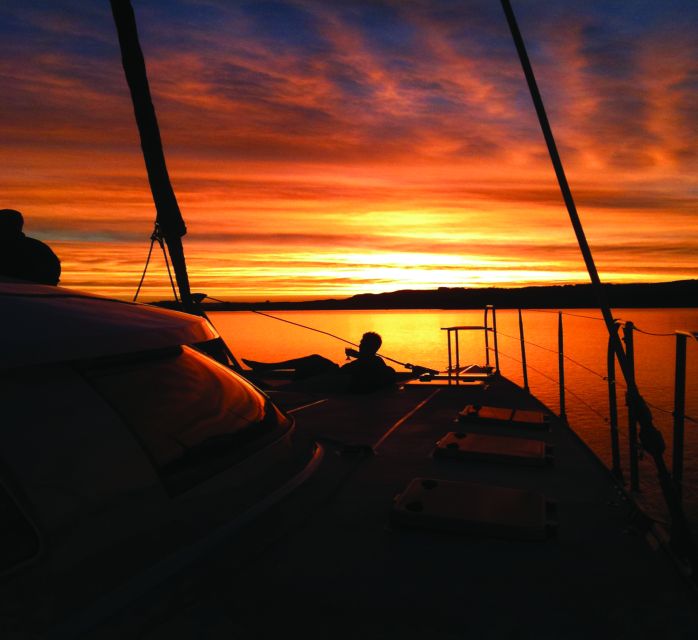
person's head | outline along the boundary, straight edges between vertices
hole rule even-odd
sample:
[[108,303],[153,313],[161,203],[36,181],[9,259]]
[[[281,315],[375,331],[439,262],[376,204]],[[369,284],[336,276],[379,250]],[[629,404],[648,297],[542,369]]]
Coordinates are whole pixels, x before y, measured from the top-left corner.
[[382,343],[382,340],[379,334],[374,332],[368,332],[363,334],[362,338],[359,345],[359,352],[363,355],[374,355],[379,350]]
[[0,212],[0,237],[16,236],[21,235],[24,221],[22,215],[19,211],[11,209],[2,209]]

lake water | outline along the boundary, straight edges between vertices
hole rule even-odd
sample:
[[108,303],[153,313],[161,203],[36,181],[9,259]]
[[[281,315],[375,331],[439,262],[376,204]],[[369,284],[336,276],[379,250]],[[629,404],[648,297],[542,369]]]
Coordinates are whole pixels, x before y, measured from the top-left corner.
[[[377,331],[383,338],[382,355],[406,362],[443,370],[448,364],[445,327],[461,325],[483,325],[483,311],[405,310],[368,310],[364,311],[271,311],[275,316],[337,335],[357,343],[364,331]],[[563,311],[565,366],[566,412],[570,424],[609,467],[610,455],[608,386],[606,381],[607,333],[598,310],[580,309]],[[636,375],[640,391],[651,406],[655,424],[663,433],[667,444],[666,461],[670,467],[672,445],[676,330],[698,331],[698,309],[614,309],[614,317],[633,322],[639,331],[634,331]],[[344,362],[344,345],[334,338],[250,312],[211,313],[211,319],[236,356],[263,361],[284,359],[314,353],[324,355],[340,364]],[[530,391],[557,414],[559,408],[557,337],[558,312],[525,310],[523,316]],[[516,310],[501,310],[496,313],[501,374],[523,386],[518,317]],[[694,531],[698,531],[698,424],[687,419],[685,441],[684,500]],[[688,340],[687,357],[686,415],[698,419],[698,341]],[[662,518],[663,510],[658,494],[654,466],[648,455],[640,461],[641,491],[639,497],[655,515]],[[461,363],[485,364],[485,349],[483,331],[461,332],[460,347]],[[628,479],[627,415],[624,404],[625,387],[619,370],[618,401],[623,469]]]

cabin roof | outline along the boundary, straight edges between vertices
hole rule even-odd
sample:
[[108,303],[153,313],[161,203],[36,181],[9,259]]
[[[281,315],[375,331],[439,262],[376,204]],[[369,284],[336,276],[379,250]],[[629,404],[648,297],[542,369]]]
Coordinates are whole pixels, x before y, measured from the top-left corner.
[[134,352],[200,342],[219,337],[214,328],[205,319],[175,311],[101,297],[75,290],[45,285],[0,281],[0,321],[2,328],[0,335],[0,369],[68,361]]

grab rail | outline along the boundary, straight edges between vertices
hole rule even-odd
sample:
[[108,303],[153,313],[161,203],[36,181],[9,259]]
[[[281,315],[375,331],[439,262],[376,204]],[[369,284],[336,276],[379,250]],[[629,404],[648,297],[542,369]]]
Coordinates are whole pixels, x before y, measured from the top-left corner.
[[[460,350],[459,335],[460,331],[470,331],[475,330],[484,332],[485,350],[485,366],[488,372],[491,371],[490,358],[489,333],[493,333],[493,340],[495,360],[495,373],[499,374],[499,355],[496,316],[496,311],[493,305],[487,305],[484,310],[484,325],[465,325],[444,327],[440,329],[447,332],[447,340],[448,362],[447,376],[448,384],[460,385],[461,375],[466,371],[467,367],[462,367],[460,363]],[[490,311],[492,315],[492,327],[489,326],[489,315]]]

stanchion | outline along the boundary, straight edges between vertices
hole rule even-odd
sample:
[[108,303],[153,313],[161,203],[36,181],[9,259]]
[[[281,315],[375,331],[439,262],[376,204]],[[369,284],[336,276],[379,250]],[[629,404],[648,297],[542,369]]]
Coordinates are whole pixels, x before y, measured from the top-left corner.
[[524,330],[521,309],[518,309],[519,331],[520,335],[521,357],[522,361],[523,377],[524,391],[529,392],[530,391],[528,381],[527,366],[525,346]]
[[562,313],[558,312],[558,358],[559,380],[559,393],[560,405],[559,416],[562,421],[567,422],[565,399],[564,354],[564,347],[563,326]]
[[681,332],[676,332],[675,386],[674,393],[673,431],[672,475],[679,497],[682,497],[682,489],[684,446],[685,397],[686,377],[686,349],[688,334]]
[[[632,491],[639,491],[639,465],[637,424],[636,407],[631,398],[626,397],[628,420],[629,455],[630,467],[630,487]],[[623,331],[623,339],[625,343],[625,350],[627,366],[627,380],[628,388],[635,386],[634,340],[633,338],[634,324],[628,321],[624,324]]]
[[[617,398],[617,394],[615,368],[615,354],[611,340],[609,338],[607,356],[607,376],[609,399],[609,417],[611,441],[612,461],[612,474],[622,483],[624,483],[620,457],[620,449],[618,425]],[[615,326],[616,333],[620,324],[616,321]]]

